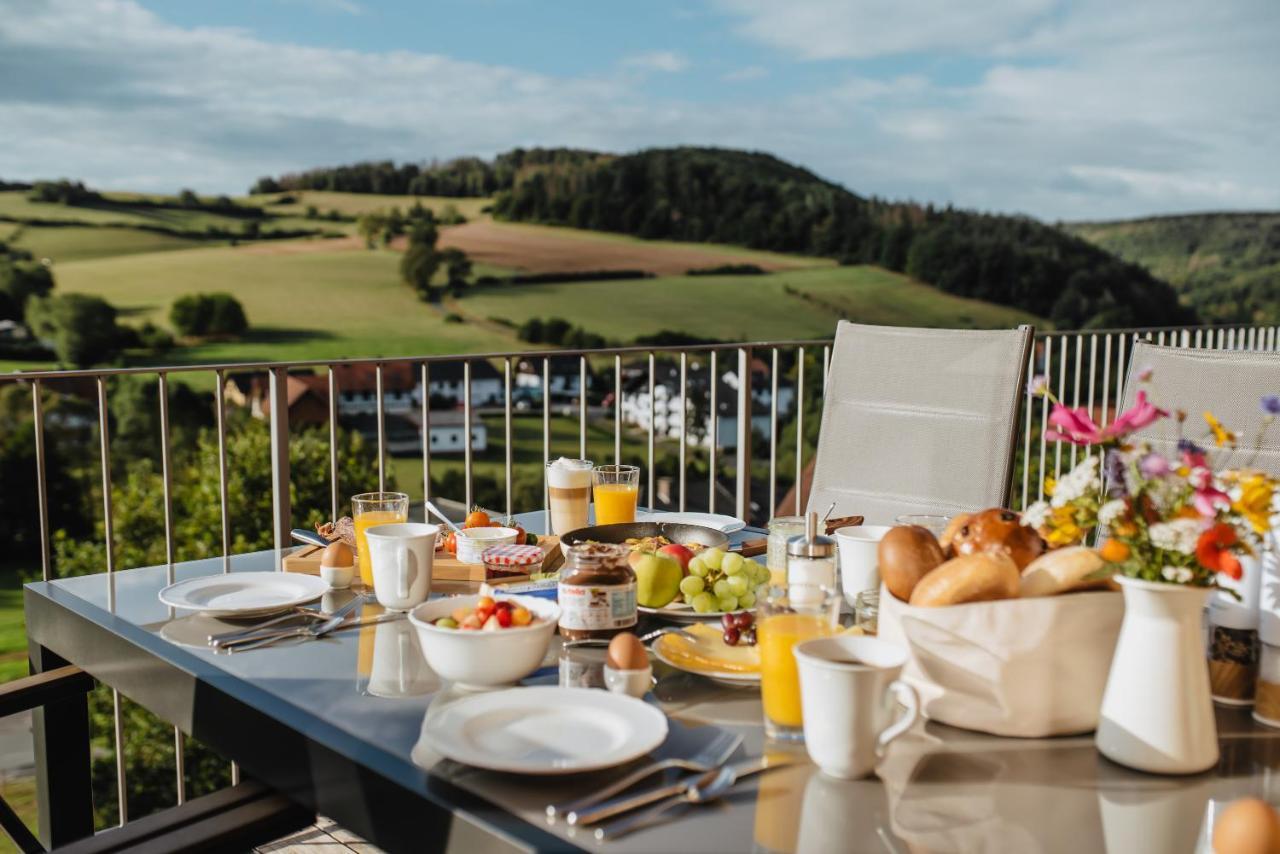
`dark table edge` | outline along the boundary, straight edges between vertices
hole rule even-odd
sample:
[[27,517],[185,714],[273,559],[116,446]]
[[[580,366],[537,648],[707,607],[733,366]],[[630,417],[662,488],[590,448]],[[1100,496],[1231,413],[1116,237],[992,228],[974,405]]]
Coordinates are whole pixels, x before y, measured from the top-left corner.
[[[137,625],[117,617],[50,582],[34,582],[23,586],[28,638],[74,664],[180,729],[242,765],[256,778],[312,809],[320,810],[375,844],[380,844],[378,828],[354,815],[343,816],[342,797],[323,798],[264,759],[251,754],[254,746],[245,743],[244,732],[252,731],[259,747],[271,743],[275,734],[283,743],[296,733],[313,753],[328,753],[323,765],[335,760],[354,778],[369,770],[412,799],[467,818],[479,827],[511,843],[539,851],[579,851],[584,849],[454,784],[413,766],[417,774],[404,774],[405,758],[379,749],[285,701],[233,676]],[[193,720],[194,699],[190,713],[163,692],[184,690],[227,701],[226,716]],[[429,847],[428,828],[419,828],[414,849]],[[273,725],[279,729],[274,735],[255,728]],[[381,840],[384,847],[396,840]]]

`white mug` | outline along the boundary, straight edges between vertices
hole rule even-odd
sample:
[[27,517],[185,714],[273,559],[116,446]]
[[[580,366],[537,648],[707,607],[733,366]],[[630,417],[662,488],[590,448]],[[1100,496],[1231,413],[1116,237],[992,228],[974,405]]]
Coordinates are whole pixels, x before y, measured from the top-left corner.
[[432,568],[436,537],[441,529],[439,525],[420,523],[395,523],[371,527],[366,532],[366,540],[370,555],[376,600],[385,608],[394,611],[408,611],[426,600],[430,592]]
[[[856,779],[870,774],[889,743],[909,729],[918,717],[919,703],[915,690],[898,678],[907,659],[907,649],[888,641],[862,636],[846,635],[805,640],[794,648],[799,674],[802,709],[816,712],[803,714],[805,745],[810,758],[827,774],[842,779]],[[906,707],[905,713],[895,721],[893,717],[897,701]]]
[[374,627],[372,666],[366,690],[369,694],[380,697],[403,697],[425,694],[438,687],[439,681],[427,663],[421,650],[416,632],[407,621],[401,620],[380,624]]
[[878,543],[891,528],[890,526],[860,525],[841,527],[835,531],[838,551],[841,588],[847,602],[852,606],[858,594],[867,590],[879,590],[880,582],[878,571]]

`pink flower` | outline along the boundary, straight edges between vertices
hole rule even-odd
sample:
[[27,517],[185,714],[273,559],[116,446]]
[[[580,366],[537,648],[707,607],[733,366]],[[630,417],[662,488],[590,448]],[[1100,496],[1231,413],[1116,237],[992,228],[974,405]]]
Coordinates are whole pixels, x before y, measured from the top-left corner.
[[1150,479],[1158,478],[1167,475],[1172,470],[1169,461],[1164,457],[1157,453],[1149,453],[1142,458],[1139,463],[1140,470],[1144,476]]
[[1202,489],[1197,489],[1194,494],[1193,503],[1198,513],[1205,518],[1211,518],[1215,517],[1219,509],[1229,509],[1231,505],[1230,497],[1225,493],[1213,487]]
[[1168,412],[1160,409],[1149,402],[1144,391],[1138,391],[1134,407],[1119,415],[1107,428],[1100,428],[1095,424],[1086,408],[1072,409],[1061,404],[1056,404],[1048,419],[1049,429],[1045,431],[1045,438],[1052,441],[1064,441],[1078,445],[1091,445],[1126,436],[1149,425],[1159,419],[1168,416]]
[[1133,407],[1120,415],[1106,430],[1109,435],[1115,437],[1121,437],[1146,427],[1169,414],[1148,401],[1145,391],[1138,391]]

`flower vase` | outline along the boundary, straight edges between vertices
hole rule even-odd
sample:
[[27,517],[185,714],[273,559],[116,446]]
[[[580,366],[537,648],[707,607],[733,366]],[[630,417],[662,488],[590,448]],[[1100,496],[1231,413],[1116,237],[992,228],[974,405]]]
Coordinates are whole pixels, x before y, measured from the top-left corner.
[[1207,770],[1217,763],[1219,752],[1208,670],[1204,652],[1201,628],[1202,611],[1210,589],[1117,576],[1123,591],[1125,612],[1103,699],[1095,741],[1099,752],[1114,762],[1138,770],[1161,774],[1192,774]]

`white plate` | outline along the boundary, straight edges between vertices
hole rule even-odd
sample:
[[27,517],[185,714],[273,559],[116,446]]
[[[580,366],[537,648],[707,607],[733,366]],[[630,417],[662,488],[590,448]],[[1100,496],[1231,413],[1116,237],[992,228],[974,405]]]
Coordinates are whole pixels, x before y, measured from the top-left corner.
[[661,522],[702,526],[714,529],[726,534],[734,533],[745,528],[747,524],[742,520],[728,515],[692,512],[649,512],[636,514],[636,522]]
[[710,620],[720,620],[725,613],[740,613],[746,610],[754,613],[755,609],[741,609],[731,612],[717,611],[701,613],[694,611],[692,607],[684,603],[675,603],[659,608],[651,608],[643,606],[638,606],[638,612],[675,622],[684,623],[700,622]]
[[663,655],[658,642],[651,645],[651,650],[656,658],[663,663],[675,669],[712,679],[721,682],[737,685],[759,685],[761,678],[759,673],[743,673],[731,671],[708,670],[691,668],[677,664]]
[[645,755],[663,743],[669,731],[665,715],[654,706],[633,698],[598,690],[552,686],[537,686],[470,695],[448,704],[436,714],[429,711],[421,736],[431,750],[449,759],[483,769],[522,774],[561,775],[610,768]]
[[239,617],[260,616],[278,612],[316,600],[329,590],[329,585],[319,577],[297,573],[281,572],[238,572],[197,577],[173,584],[161,590],[158,596],[161,602],[172,607],[199,612],[212,616],[228,616]]

